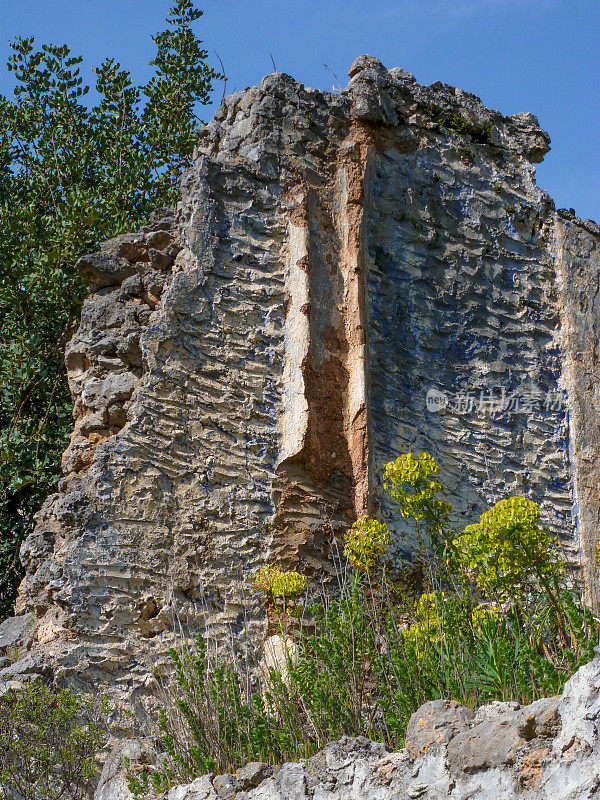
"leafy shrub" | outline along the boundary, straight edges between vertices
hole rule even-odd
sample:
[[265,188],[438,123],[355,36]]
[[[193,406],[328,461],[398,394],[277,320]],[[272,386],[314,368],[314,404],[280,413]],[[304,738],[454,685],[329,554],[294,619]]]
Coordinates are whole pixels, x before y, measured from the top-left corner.
[[249,672],[219,664],[210,666],[205,639],[199,635],[194,649],[171,650],[178,692],[162,710],[158,722],[168,759],[160,769],[130,769],[129,786],[135,797],[142,797],[151,792],[160,793],[179,782],[184,782],[209,771],[224,772],[256,760],[273,764],[309,757],[328,742],[345,734],[379,736],[375,721],[377,707],[367,707],[373,695],[373,674],[368,665],[374,657],[376,639],[373,634],[372,618],[364,601],[361,579],[357,577],[340,598],[327,607],[314,608],[316,633],[299,637],[297,654],[288,656],[285,676],[272,669],[263,677],[261,691],[253,691]]
[[198,635],[195,649],[169,650],[175,669],[177,691],[163,707],[158,722],[168,759],[160,769],[129,769],[129,786],[135,797],[142,797],[152,791],[160,793],[177,783],[188,781],[191,777],[211,771],[225,771],[254,760],[277,763],[299,754],[308,756],[310,748],[304,746],[305,727],[286,684],[276,672],[272,671],[266,681],[263,693],[252,692],[249,674],[239,668],[210,664],[204,639]]
[[11,691],[0,698],[0,786],[17,794],[25,800],[58,800],[63,797],[72,800],[81,800],[89,796],[96,773],[96,756],[104,741],[102,718],[106,708],[94,697],[86,698],[69,689],[55,690],[37,680],[18,691]]

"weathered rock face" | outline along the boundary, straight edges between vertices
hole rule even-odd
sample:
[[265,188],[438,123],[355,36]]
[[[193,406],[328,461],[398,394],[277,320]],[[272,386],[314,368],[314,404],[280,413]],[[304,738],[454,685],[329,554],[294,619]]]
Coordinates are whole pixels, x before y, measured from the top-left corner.
[[[307,761],[286,764],[274,770],[263,764],[251,764],[232,775],[202,776],[188,785],[174,788],[168,793],[167,800],[292,800],[402,800],[416,798],[427,800],[593,800],[600,798],[600,661],[597,659],[584,667],[569,681],[561,697],[539,700],[528,706],[496,702],[482,707],[475,713],[455,702],[438,700],[426,703],[411,717],[406,740],[406,749],[391,753],[381,744],[362,738],[345,738],[333,743]],[[119,772],[112,771],[108,765],[95,800],[130,800]],[[118,764],[120,751],[112,759]]]
[[310,90],[281,73],[268,76],[260,86],[227,97],[203,135],[194,166],[183,178],[179,215],[158,215],[141,233],[120,237],[78,265],[92,285],[78,333],[66,352],[77,423],[64,463],[66,477],[40,513],[38,527],[22,549],[28,571],[18,599],[17,613],[33,610],[39,622],[34,640],[61,673],[111,683],[129,691],[149,688],[174,636],[209,624],[214,637],[246,635],[257,643],[268,628],[260,598],[249,588],[250,573],[267,560],[298,566],[318,581],[331,578],[339,534],[362,512],[375,510],[396,528],[398,558],[409,557],[411,545],[381,489],[381,468],[401,452],[427,450],[440,461],[460,522],[471,521],[484,507],[508,494],[524,494],[540,501],[551,527],[560,533],[573,561],[581,565],[590,595],[595,583],[593,551],[597,540],[600,402],[594,385],[599,371],[600,237],[597,225],[558,211],[534,182],[534,166],[548,150],[549,139],[529,113],[507,117],[485,108],[475,96],[444,85],[420,86],[404,70],[387,70],[375,59],[363,56],[352,66],[350,85],[339,95]]

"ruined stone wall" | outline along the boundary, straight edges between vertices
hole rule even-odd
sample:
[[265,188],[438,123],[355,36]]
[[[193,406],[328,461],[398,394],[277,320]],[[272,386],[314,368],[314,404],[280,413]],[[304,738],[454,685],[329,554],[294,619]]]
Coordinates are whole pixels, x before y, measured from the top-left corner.
[[[27,570],[16,613],[34,615],[29,642],[61,675],[111,683],[131,692],[148,690],[166,660],[166,649],[182,633],[209,626],[212,636],[259,642],[268,629],[261,598],[250,587],[251,575],[265,560],[297,566],[318,583],[332,578],[340,534],[361,512],[376,511],[397,530],[397,559],[410,558],[412,543],[381,490],[381,468],[402,451],[428,450],[440,461],[459,523],[470,522],[490,503],[515,492],[538,500],[593,594],[598,517],[598,293],[600,270],[598,226],[555,209],[550,198],[535,185],[534,166],[549,149],[549,139],[531,114],[504,117],[465,92],[438,83],[424,88],[402,69],[386,70],[375,58],[363,57],[352,66],[350,86],[340,95],[314,91],[277,72],[259,86],[227,97],[203,134],[193,167],[183,178],[179,212],[157,215],[141,233],[118,238],[78,265],[92,285],[78,332],[66,354],[75,407],[75,431],[64,461],[65,478],[40,513],[37,529],[22,549]],[[448,403],[441,411],[426,404],[427,393]]]

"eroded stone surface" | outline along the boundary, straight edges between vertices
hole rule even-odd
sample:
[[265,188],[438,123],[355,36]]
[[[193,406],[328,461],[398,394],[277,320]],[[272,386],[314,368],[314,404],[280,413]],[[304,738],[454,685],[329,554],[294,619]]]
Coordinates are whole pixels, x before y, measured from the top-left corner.
[[[270,632],[261,597],[249,587],[251,575],[266,560],[301,569],[317,584],[332,579],[339,537],[356,515],[375,510],[395,528],[397,559],[407,559],[414,546],[381,488],[383,464],[405,450],[428,450],[440,461],[459,522],[470,522],[490,503],[512,493],[538,500],[573,561],[582,566],[591,600],[595,584],[594,550],[598,532],[599,406],[594,377],[598,374],[600,241],[597,225],[554,210],[551,199],[535,185],[534,166],[548,150],[550,140],[531,113],[505,117],[466,92],[439,83],[421,87],[411,75],[365,55],[352,64],[350,85],[340,95],[314,91],[277,72],[259,85],[227,97],[202,135],[194,165],[183,178],[179,212],[157,214],[144,230],[114,239],[78,265],[93,289],[66,357],[75,404],[75,430],[63,460],[65,479],[40,511],[37,528],[22,548],[27,573],[16,605],[18,614],[32,611],[38,620],[30,646],[44,652],[60,677],[89,684],[105,683],[132,698],[152,691],[156,675],[166,668],[170,644],[207,626],[211,638],[255,647]],[[425,405],[428,391],[451,398],[442,411]]]

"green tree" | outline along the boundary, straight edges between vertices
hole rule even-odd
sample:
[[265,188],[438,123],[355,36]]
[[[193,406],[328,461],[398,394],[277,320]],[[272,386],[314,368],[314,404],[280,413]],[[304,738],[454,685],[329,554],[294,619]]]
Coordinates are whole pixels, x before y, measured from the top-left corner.
[[70,401],[63,362],[63,349],[75,326],[85,289],[73,266],[80,255],[97,249],[100,241],[139,226],[152,209],[175,203],[180,172],[189,163],[199,130],[198,109],[209,102],[213,83],[223,77],[208,64],[208,54],[191,27],[202,14],[191,0],[177,0],[167,15],[167,29],[153,37],[156,48],[153,77],[146,85],[135,86],[129,71],[110,58],[94,69],[97,104],[86,103],[88,90],[79,71],[83,58],[73,56],[67,46],[44,45],[37,50],[33,38],[16,38],[7,64],[16,84],[12,99],[0,96],[0,377],[0,618],[9,611],[20,574],[18,546],[31,529],[33,516],[59,476],[60,454],[66,445],[70,426]]

